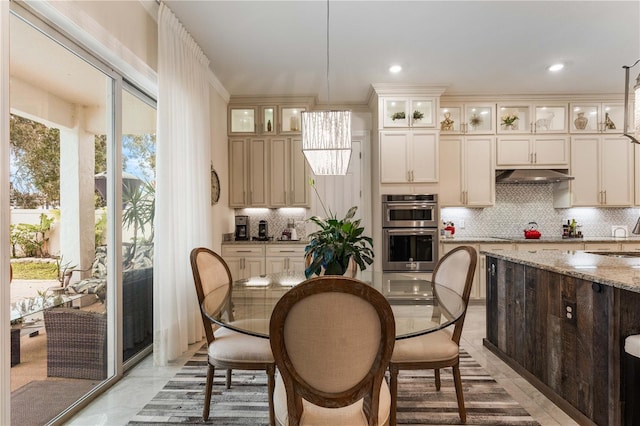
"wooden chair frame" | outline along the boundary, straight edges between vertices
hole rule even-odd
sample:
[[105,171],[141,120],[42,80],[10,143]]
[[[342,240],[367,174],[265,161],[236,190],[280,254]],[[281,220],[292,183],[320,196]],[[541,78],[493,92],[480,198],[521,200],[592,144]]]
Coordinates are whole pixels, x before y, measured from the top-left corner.
[[[389,363],[390,379],[391,405],[391,413],[390,426],[396,426],[397,390],[398,385],[397,380],[399,370],[435,369],[435,388],[439,391],[441,386],[440,375],[440,368],[452,367],[457,400],[461,422],[466,423],[466,410],[464,404],[461,376],[459,368],[459,355],[454,358],[456,359],[437,362],[430,361]],[[458,346],[459,344],[466,314],[466,306],[468,304],[477,262],[477,252],[473,247],[467,246],[459,246],[444,255],[440,260],[434,269],[432,281],[436,283],[439,268],[451,256],[461,251],[465,251],[469,253],[470,261],[466,276],[463,292],[461,296],[465,304],[465,309],[463,314],[455,323],[452,339]]]
[[[390,305],[383,295],[365,283],[358,280],[341,276],[322,276],[309,279],[293,288],[280,299],[273,311],[270,324],[270,341],[275,360],[282,377],[286,392],[289,426],[299,426],[303,410],[302,399],[322,407],[335,408],[345,407],[363,399],[363,409],[369,425],[377,425],[380,393],[382,381],[395,344],[395,320]],[[284,328],[287,317],[293,306],[307,297],[328,292],[335,292],[352,294],[365,300],[373,306],[378,314],[381,332],[377,355],[368,372],[362,380],[351,388],[340,392],[330,393],[317,390],[308,384],[295,369],[287,351],[284,335]]]
[[[273,403],[273,396],[275,385],[275,363],[261,363],[239,360],[233,361],[213,359],[208,355],[208,366],[203,413],[203,419],[207,422],[209,415],[211,398],[215,368],[219,368],[226,369],[226,386],[228,390],[231,385],[231,373],[232,369],[246,370],[265,370],[268,378],[268,383],[269,417],[271,426],[275,424],[275,417]],[[220,311],[216,314],[220,316],[227,312],[231,321],[233,317],[230,306],[233,283],[232,275],[228,266],[222,257],[208,248],[201,247],[193,249],[190,255],[190,259],[199,305],[201,306],[205,296],[203,287],[203,283],[200,275],[197,260],[199,256],[204,255],[212,256],[223,265],[227,273],[229,285],[225,302],[221,304]],[[211,321],[200,308],[207,342],[210,346],[215,340],[213,325]],[[258,337],[253,337],[256,339],[262,339]]]

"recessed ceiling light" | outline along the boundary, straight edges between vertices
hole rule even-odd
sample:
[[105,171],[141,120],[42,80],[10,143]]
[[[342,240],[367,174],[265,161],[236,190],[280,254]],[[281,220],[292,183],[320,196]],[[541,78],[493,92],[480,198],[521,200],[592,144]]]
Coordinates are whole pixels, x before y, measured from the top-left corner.
[[403,68],[399,65],[392,65],[389,69],[390,72],[393,73],[399,73],[402,69]]
[[548,70],[552,72],[556,72],[561,70],[564,68],[564,64],[558,63],[559,64],[555,64],[548,67]]

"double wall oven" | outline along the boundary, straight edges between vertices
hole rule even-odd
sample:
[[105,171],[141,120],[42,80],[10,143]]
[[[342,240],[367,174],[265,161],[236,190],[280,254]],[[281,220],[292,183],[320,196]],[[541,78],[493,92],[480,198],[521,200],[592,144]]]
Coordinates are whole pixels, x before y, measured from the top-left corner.
[[438,249],[439,227],[437,194],[422,194],[394,195],[382,195],[383,258],[382,262],[383,272],[395,272],[399,271],[412,272],[432,272],[438,260]]

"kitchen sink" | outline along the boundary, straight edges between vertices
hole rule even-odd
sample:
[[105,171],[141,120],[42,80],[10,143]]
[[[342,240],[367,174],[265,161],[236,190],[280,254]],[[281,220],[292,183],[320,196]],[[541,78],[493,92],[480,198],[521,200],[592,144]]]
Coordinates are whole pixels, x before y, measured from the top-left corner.
[[587,253],[605,256],[623,258],[640,258],[640,251],[587,251]]

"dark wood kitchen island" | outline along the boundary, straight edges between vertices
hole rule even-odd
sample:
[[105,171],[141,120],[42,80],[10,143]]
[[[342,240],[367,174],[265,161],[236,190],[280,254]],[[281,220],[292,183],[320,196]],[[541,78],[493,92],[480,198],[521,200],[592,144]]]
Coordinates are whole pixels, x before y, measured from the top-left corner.
[[624,423],[624,341],[627,336],[640,333],[640,258],[630,253],[628,257],[615,257],[611,253],[593,254],[582,251],[483,251],[487,258],[486,267],[487,281],[486,316],[487,334],[483,344],[506,362],[520,374],[581,424],[620,425]]

